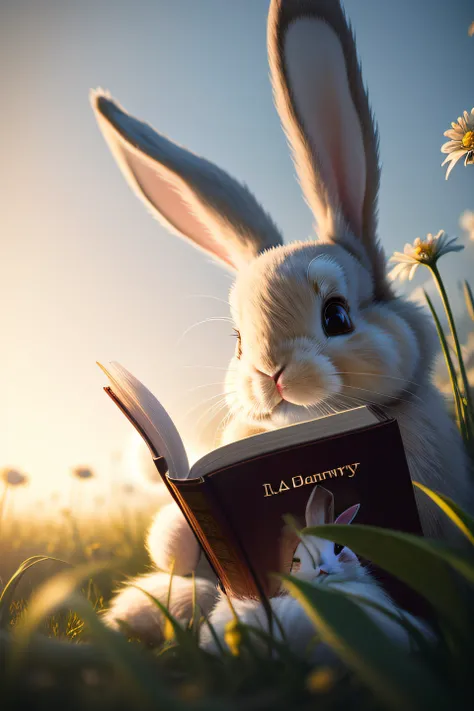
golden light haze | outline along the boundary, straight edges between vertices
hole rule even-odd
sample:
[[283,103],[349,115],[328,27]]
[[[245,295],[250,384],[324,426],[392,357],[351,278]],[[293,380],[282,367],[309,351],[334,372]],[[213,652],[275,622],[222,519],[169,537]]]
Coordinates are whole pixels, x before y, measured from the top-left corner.
[[[189,447],[199,450],[205,410],[217,400],[225,369],[235,345],[230,322],[204,322],[181,337],[193,324],[214,316],[229,316],[225,302],[232,278],[182,240],[168,234],[145,210],[124,182],[96,126],[89,103],[89,88],[103,85],[128,109],[189,149],[212,160],[250,187],[290,241],[313,234],[312,215],[304,205],[272,100],[265,46],[267,3],[176,0],[134,4],[124,1],[61,3],[50,0],[9,0],[3,4],[0,31],[0,76],[2,89],[0,187],[0,335],[0,463],[29,473],[33,491],[57,490],[69,484],[71,467],[82,465],[96,470],[99,480],[108,480],[113,453],[128,451],[132,428],[103,393],[104,378],[95,363],[117,360],[135,375],[164,403]],[[449,11],[449,3],[434,6],[428,27],[424,11],[408,0],[396,4],[374,3],[370,11],[358,0],[346,0],[345,7],[355,26],[366,79],[380,126],[383,173],[380,203],[380,236],[388,255],[430,231],[459,234],[458,218],[466,209],[473,210],[472,166],[454,172],[446,184],[440,150],[445,128],[465,108],[466,88],[472,85],[472,40],[465,32],[472,18]],[[473,275],[472,242],[461,259],[448,255],[442,265],[457,311],[464,306],[455,282]],[[383,22],[391,33],[378,31]]]

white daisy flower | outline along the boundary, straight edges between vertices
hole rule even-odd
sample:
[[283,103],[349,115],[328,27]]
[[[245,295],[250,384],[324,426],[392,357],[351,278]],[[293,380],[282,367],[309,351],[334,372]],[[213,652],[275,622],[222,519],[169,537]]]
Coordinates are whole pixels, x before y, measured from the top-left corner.
[[470,239],[474,241],[474,211],[466,210],[461,216],[459,222],[461,227],[468,235]]
[[454,245],[457,237],[450,239],[444,231],[441,229],[437,235],[428,234],[424,241],[417,237],[413,244],[405,243],[404,253],[395,252],[389,261],[396,264],[388,275],[391,280],[399,279],[403,281],[412,279],[419,265],[434,266],[439,258],[449,252],[457,252],[465,248],[461,245]]
[[446,174],[446,180],[457,162],[465,155],[464,165],[470,164],[474,164],[474,108],[472,108],[471,113],[464,111],[463,116],[458,118],[457,123],[452,122],[452,128],[445,132],[444,135],[451,139],[441,147],[441,152],[448,154],[446,158],[441,165],[443,166],[447,163],[449,163]]

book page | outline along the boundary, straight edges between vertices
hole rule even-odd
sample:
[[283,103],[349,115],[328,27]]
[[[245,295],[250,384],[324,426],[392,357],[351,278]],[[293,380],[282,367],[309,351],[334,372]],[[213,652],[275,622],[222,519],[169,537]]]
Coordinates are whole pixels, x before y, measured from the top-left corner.
[[352,409],[306,422],[255,435],[219,448],[201,458],[192,466],[190,478],[204,476],[217,468],[221,468],[271,451],[306,442],[314,441],[327,437],[359,429],[379,422],[377,415],[364,405]]
[[130,416],[132,423],[138,425],[136,428],[152,451],[153,456],[159,455],[164,457],[168,465],[169,474],[172,478],[181,479],[187,478],[189,474],[189,463],[183,442],[173,422],[163,406],[147,388],[127,370],[117,362],[112,362],[105,367],[99,363],[98,364],[109,379],[111,389],[118,401],[119,406],[122,405],[125,413]]

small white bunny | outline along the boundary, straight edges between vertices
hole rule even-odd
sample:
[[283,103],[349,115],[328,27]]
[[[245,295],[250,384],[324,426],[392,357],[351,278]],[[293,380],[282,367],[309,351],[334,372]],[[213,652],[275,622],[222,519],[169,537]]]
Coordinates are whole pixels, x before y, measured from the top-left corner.
[[[268,24],[268,50],[275,100],[292,152],[304,196],[316,218],[319,234],[314,241],[284,243],[279,230],[248,189],[212,163],[189,152],[129,115],[102,90],[92,93],[92,104],[103,134],[129,184],[148,207],[172,231],[187,238],[237,274],[230,296],[231,309],[238,335],[237,349],[225,381],[231,418],[222,438],[224,443],[260,432],[368,403],[376,403],[399,422],[412,479],[449,496],[469,511],[471,503],[466,457],[459,434],[430,376],[438,342],[429,316],[417,305],[394,294],[387,278],[385,257],[377,238],[377,198],[379,183],[378,137],[363,84],[353,36],[338,0],[271,0]],[[155,563],[166,571],[174,559],[182,573],[191,572],[198,555],[196,539],[184,533],[186,526],[176,505],[158,515],[148,544]],[[453,536],[454,528],[427,496],[416,493],[425,534],[437,537]]]
[[[325,586],[351,595],[370,617],[393,641],[407,649],[413,645],[413,640],[402,623],[405,619],[427,638],[431,635],[425,624],[410,614],[399,609],[349,548],[334,543],[314,536],[303,536],[295,554],[292,575],[318,586]],[[278,641],[286,640],[290,648],[299,656],[316,655],[313,661],[317,661],[322,651],[320,647],[312,647],[311,643],[316,634],[313,624],[298,601],[290,595],[282,595],[270,599],[271,608],[280,624],[273,623],[272,633]],[[232,599],[232,607],[225,595],[221,593],[209,620],[221,645],[225,643],[226,625],[234,619],[234,610],[241,623],[269,632],[268,616],[262,604],[255,600]],[[359,505],[351,506],[334,520],[334,495],[318,484],[313,490],[306,506],[306,526],[317,526],[330,523],[349,525],[358,513]],[[205,622],[201,634],[201,645],[210,652],[217,652],[219,647]],[[399,621],[374,608],[371,603],[378,605],[397,617]],[[261,638],[255,637],[253,644],[261,642]],[[322,654],[327,654],[325,647]],[[360,599],[367,601],[365,605]]]

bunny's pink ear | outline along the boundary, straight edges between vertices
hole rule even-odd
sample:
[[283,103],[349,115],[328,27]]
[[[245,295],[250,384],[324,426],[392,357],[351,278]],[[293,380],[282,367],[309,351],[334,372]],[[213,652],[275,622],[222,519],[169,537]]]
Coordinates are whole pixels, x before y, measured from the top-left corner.
[[363,83],[353,34],[338,0],[271,0],[268,24],[268,53],[276,106],[291,148],[299,180],[305,197],[317,220],[320,241],[339,243],[360,260],[372,273],[377,298],[385,298],[389,292],[386,277],[385,258],[376,237],[377,198],[379,182],[378,136]]
[[333,494],[322,486],[316,485],[313,490],[308,500],[305,513],[306,525],[308,527],[334,523],[334,499]]
[[334,523],[337,524],[343,524],[348,525],[353,521],[357,514],[360,508],[360,504],[355,504],[344,511],[337,517]]
[[103,135],[117,163],[130,186],[151,211],[168,229],[190,240],[196,246],[210,253],[228,267],[235,268],[257,256],[263,250],[282,244],[282,239],[274,223],[247,188],[215,165],[167,139],[145,123],[128,114],[105,92],[98,90],[91,92],[91,103]]

